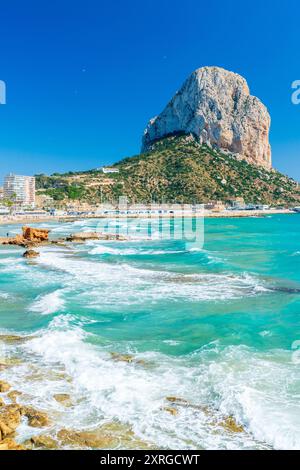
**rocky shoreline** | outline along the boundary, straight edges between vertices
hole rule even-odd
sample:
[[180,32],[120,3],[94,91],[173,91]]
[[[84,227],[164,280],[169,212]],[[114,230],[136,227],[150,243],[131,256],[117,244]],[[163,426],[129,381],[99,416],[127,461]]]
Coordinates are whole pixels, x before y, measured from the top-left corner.
[[[35,397],[14,388],[12,384],[5,380],[1,376],[8,368],[12,371],[19,366],[27,364],[14,358],[0,358],[0,445],[0,450],[34,450],[83,449],[114,449],[118,448],[135,449],[154,449],[153,445],[136,436],[129,425],[118,422],[108,422],[96,427],[92,426],[88,429],[79,429],[57,428],[57,412],[51,412],[31,406],[30,402],[34,402]],[[76,399],[71,397],[69,393],[53,393],[51,398],[59,404],[61,408],[75,413]],[[33,338],[33,336],[0,335],[0,345],[19,345]],[[36,430],[36,434],[22,440],[18,435],[18,429],[24,424]],[[134,357],[114,353],[110,356],[112,361],[120,361],[126,363],[134,363]]]
[[[75,429],[57,426],[57,413],[38,408],[30,404],[35,402],[34,396],[30,397],[25,393],[16,389],[9,383],[1,377],[3,371],[24,365],[14,358],[0,359],[0,450],[45,450],[74,449],[157,449],[156,445],[146,441],[136,435],[129,424],[124,424],[118,421],[109,421],[99,425],[85,429]],[[218,412],[204,405],[191,403],[182,397],[172,396],[165,396],[160,411],[176,419],[186,407],[194,412],[197,420],[197,413],[205,414],[214,428],[216,433],[222,432],[230,435],[238,433],[248,433],[232,416],[224,416],[221,420]],[[152,366],[130,354],[122,354],[111,351],[109,361],[124,363],[124,367],[147,367]],[[70,412],[74,409],[74,422],[76,422],[75,415],[76,400],[69,393],[54,393],[49,397],[57,402],[60,406]],[[0,335],[0,343],[9,345],[20,344],[33,338],[33,336]],[[18,434],[18,429],[25,424],[36,431],[32,436],[22,439]]]
[[71,234],[68,236],[50,240],[49,235],[50,230],[34,228],[23,226],[22,229],[22,234],[18,234],[14,237],[0,237],[0,245],[4,245],[19,246],[27,249],[22,255],[26,258],[35,258],[39,256],[39,252],[32,249],[49,245],[66,246],[66,243],[84,243],[92,240],[115,241],[125,241],[129,238],[119,234],[105,234],[98,232],[79,232]]

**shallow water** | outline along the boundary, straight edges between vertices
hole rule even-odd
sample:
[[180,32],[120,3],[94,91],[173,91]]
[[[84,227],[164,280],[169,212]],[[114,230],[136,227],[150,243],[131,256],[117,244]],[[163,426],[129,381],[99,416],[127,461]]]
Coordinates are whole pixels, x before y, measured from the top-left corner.
[[[296,341],[300,339],[300,215],[277,215],[264,218],[230,219],[208,219],[205,223],[205,242],[203,247],[179,241],[149,240],[141,222],[133,242],[92,242],[64,247],[49,246],[40,249],[41,257],[33,261],[24,260],[21,255],[23,250],[13,247],[0,247],[0,332],[34,336],[29,340],[10,344],[0,343],[0,358],[10,356],[21,358],[22,363],[0,373],[2,377],[24,393],[23,400],[48,411],[54,422],[51,432],[62,428],[89,429],[107,422],[116,421],[130,426],[138,437],[160,448],[268,449],[300,449],[300,372]],[[72,223],[50,223],[41,225],[51,228],[53,237],[96,228],[97,220],[83,220]],[[235,433],[219,425],[229,415],[244,427],[245,432]],[[176,406],[177,414],[173,415],[164,408],[169,408],[168,395],[186,399],[189,406]],[[53,399],[54,393],[70,393],[74,405],[67,409]],[[133,354],[136,359],[130,363],[114,360],[110,352]],[[25,424],[19,430],[19,441],[37,432]],[[0,226],[0,234],[20,232],[20,226]],[[107,223],[112,227],[118,222],[111,220]]]

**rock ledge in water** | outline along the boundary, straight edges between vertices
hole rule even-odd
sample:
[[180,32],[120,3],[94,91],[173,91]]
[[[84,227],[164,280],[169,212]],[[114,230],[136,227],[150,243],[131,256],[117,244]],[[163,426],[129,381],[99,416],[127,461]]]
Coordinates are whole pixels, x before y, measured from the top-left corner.
[[26,258],[30,259],[33,258],[39,257],[40,255],[39,253],[33,250],[28,250],[24,252],[23,257]]

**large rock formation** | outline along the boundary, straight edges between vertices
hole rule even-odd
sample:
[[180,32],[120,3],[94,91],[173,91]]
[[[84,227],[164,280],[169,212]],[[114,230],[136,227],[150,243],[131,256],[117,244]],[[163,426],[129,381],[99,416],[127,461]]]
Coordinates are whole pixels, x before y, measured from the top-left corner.
[[148,151],[156,140],[168,135],[179,133],[193,134],[200,142],[226,150],[238,155],[249,162],[269,168],[271,167],[271,151],[269,141],[270,116],[266,108],[258,98],[250,95],[248,85],[244,78],[237,74],[230,72],[218,67],[205,67],[195,70],[175,95],[160,115],[150,120],[144,134],[142,151]]
[[25,226],[23,227],[22,228],[23,234],[23,238],[26,240],[33,242],[39,242],[48,241],[49,230],[45,229],[33,228]]

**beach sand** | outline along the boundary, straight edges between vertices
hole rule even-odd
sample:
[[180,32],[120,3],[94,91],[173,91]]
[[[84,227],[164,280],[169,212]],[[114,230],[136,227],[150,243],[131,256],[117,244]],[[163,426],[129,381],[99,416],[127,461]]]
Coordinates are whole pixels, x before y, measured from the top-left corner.
[[[150,215],[153,218],[178,218],[182,217],[182,213],[177,213],[173,214],[129,214],[104,214],[91,215],[61,216],[34,217],[30,216],[28,217],[12,216],[0,216],[0,225],[15,224],[32,224],[48,222],[71,222],[76,220],[110,218],[116,218],[145,219]],[[293,212],[288,209],[271,209],[269,210],[241,210],[219,211],[208,210],[200,211],[196,214],[191,212],[184,212],[184,217],[205,217],[212,218],[255,217],[260,217],[277,214],[293,214]]]

